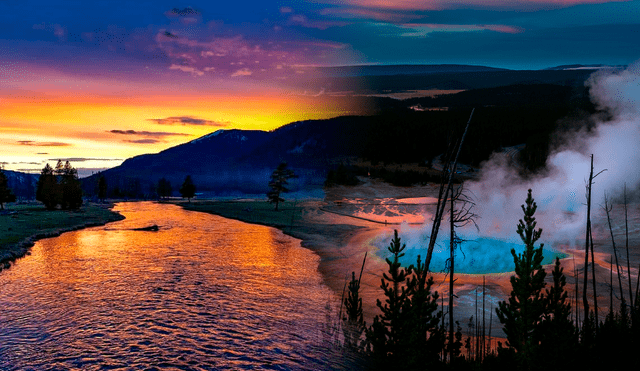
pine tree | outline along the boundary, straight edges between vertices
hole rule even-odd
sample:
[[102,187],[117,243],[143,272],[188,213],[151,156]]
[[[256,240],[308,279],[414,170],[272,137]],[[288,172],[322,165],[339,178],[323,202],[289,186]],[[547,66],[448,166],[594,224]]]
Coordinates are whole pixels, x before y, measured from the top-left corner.
[[162,199],[171,196],[172,190],[171,184],[167,179],[163,178],[162,178],[158,181],[157,190],[158,196]]
[[405,284],[406,279],[412,270],[412,266],[404,269],[399,261],[407,244],[402,245],[396,229],[393,240],[388,247],[388,251],[392,254],[392,260],[388,258],[384,259],[388,266],[388,274],[384,272],[381,281],[381,287],[386,298],[384,306],[378,298],[377,305],[383,315],[376,315],[371,328],[367,330],[367,339],[370,352],[378,364],[393,364],[399,361],[400,346],[405,324],[401,312],[409,293]]
[[418,254],[416,267],[412,267],[412,274],[406,282],[409,289],[409,295],[402,308],[402,312],[406,322],[401,337],[402,341],[400,349],[406,365],[411,369],[423,368],[428,365],[433,366],[438,362],[438,355],[444,347],[445,341],[444,325],[440,327],[440,322],[442,318],[442,312],[438,312],[438,292],[432,293],[431,288],[434,282],[432,277],[427,278],[428,270]]
[[0,209],[4,210],[4,203],[11,202],[16,202],[16,197],[8,186],[8,181],[4,172],[0,167]]
[[77,209],[83,204],[81,183],[78,178],[77,169],[73,168],[67,160],[62,169],[61,174],[61,178],[59,186],[61,188],[62,198],[61,204],[63,209]]
[[271,203],[275,203],[275,210],[278,211],[278,206],[280,202],[284,202],[284,199],[280,197],[282,193],[288,193],[289,189],[286,187],[288,183],[287,180],[293,178],[298,178],[291,169],[287,169],[287,162],[281,162],[277,169],[272,173],[271,178],[269,184],[271,191],[267,193],[268,201]]
[[190,199],[194,197],[196,189],[194,185],[190,175],[187,175],[179,191],[181,194],[183,198],[188,198],[188,199],[190,203]]
[[538,345],[540,326],[545,310],[546,302],[542,292],[545,286],[544,281],[546,274],[541,265],[543,258],[542,250],[543,244],[538,248],[534,248],[534,244],[540,237],[542,229],[535,230],[536,224],[534,214],[537,207],[529,188],[526,206],[522,205],[522,209],[524,213],[524,221],[520,218],[517,231],[525,245],[525,251],[521,254],[516,254],[515,249],[511,250],[515,265],[515,275],[510,280],[512,287],[511,295],[508,302],[501,301],[496,309],[497,316],[504,327],[508,345],[516,350],[520,365],[526,369],[529,368]]
[[541,368],[564,368],[571,366],[572,356],[577,349],[577,331],[571,319],[571,305],[567,298],[569,294],[565,290],[566,282],[566,278],[561,267],[559,258],[556,258],[555,266],[552,272],[553,280],[553,284],[550,288],[546,289],[545,296],[546,305],[545,312],[540,328],[539,336],[540,340],[540,354],[545,357],[537,357],[538,361],[542,361]]
[[99,179],[98,186],[98,197],[102,203],[105,199],[107,195],[107,185],[106,178],[102,174]]
[[392,259],[386,258],[386,262],[389,266],[388,273],[384,273],[380,283],[386,298],[384,305],[379,299],[376,304],[383,314],[375,316],[373,324],[366,332],[368,352],[372,355],[376,363],[382,368],[390,367],[396,369],[407,367],[411,369],[428,365],[437,362],[439,353],[444,345],[444,330],[439,327],[441,312],[436,313],[438,293],[431,294],[432,278],[427,279],[426,265],[418,257],[417,268],[411,265],[407,268],[402,268],[399,260],[404,254],[405,244],[401,244],[396,230],[394,236],[388,248],[392,255]]
[[360,283],[355,276],[355,272],[352,272],[352,280],[349,282],[347,298],[345,298],[344,303],[346,310],[346,316],[343,320],[343,327],[344,343],[346,348],[357,351],[360,349],[360,339],[365,329],[366,325],[363,318],[362,299],[359,295]]
[[56,177],[53,168],[47,163],[41,172],[37,185],[36,196],[36,200],[42,202],[46,208],[50,210],[55,209],[59,202],[58,189]]

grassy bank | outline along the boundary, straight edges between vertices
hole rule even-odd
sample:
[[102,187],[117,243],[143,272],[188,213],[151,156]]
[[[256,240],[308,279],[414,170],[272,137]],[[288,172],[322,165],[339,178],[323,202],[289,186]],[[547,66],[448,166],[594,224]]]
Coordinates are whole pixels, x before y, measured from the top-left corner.
[[196,201],[191,203],[181,202],[177,204],[188,210],[205,212],[249,223],[269,226],[284,230],[300,224],[300,217],[304,210],[304,206],[299,203],[295,203],[291,201],[287,201],[280,203],[278,212],[274,210],[274,205],[264,201]]
[[39,203],[13,205],[0,214],[0,270],[8,267],[11,262],[25,255],[34,242],[40,239],[59,235],[64,232],[92,226],[102,225],[112,221],[123,220],[123,216],[110,210],[111,204],[102,204],[86,203],[78,210],[71,211],[67,210],[47,210]]

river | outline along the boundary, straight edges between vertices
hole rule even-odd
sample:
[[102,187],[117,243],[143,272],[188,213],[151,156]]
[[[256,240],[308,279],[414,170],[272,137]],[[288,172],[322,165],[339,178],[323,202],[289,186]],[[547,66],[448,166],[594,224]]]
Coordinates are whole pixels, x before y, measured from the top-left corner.
[[[70,233],[37,242],[30,254],[0,274],[0,370],[76,370],[118,369],[214,370],[261,369],[294,370],[340,369],[349,367],[327,348],[327,318],[335,318],[335,307],[339,301],[322,280],[317,270],[319,257],[300,246],[299,241],[271,228],[248,224],[212,215],[184,210],[178,206],[148,202],[118,203],[114,209],[127,217],[123,221]],[[136,231],[131,229],[155,224],[161,227],[158,232]]]

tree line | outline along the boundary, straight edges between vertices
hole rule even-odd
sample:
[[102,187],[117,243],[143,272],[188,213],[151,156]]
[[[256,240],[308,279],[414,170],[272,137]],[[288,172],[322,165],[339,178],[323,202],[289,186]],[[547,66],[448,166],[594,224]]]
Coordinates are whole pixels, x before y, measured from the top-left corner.
[[54,169],[47,163],[42,170],[37,184],[36,195],[36,200],[41,201],[47,209],[52,210],[59,205],[61,209],[79,209],[83,202],[83,196],[81,184],[78,178],[77,170],[67,161],[63,164],[60,159]]
[[[109,188],[107,178],[103,175],[99,175],[95,193],[102,202],[109,196],[113,198],[140,198],[144,199],[151,198],[166,199],[173,195],[174,189],[170,181],[164,177],[161,178],[154,184],[150,188],[148,192],[143,192],[140,183],[138,179],[133,179],[129,187],[121,189],[120,187],[116,186]],[[182,198],[187,198],[189,201],[196,196],[196,187],[191,176],[187,175],[182,184],[178,190]]]
[[[54,168],[47,163],[41,172],[37,182],[35,196],[36,200],[42,202],[46,209],[51,210],[59,208],[63,210],[72,210],[79,209],[83,203],[83,195],[82,184],[78,176],[77,169],[72,166],[69,161],[63,163],[60,159]],[[128,193],[123,193],[115,186],[109,193],[107,178],[100,174],[94,195],[103,203],[109,195],[113,197],[127,197]],[[4,210],[4,203],[16,202],[16,195],[10,187],[7,177],[0,166],[0,210]],[[152,191],[161,199],[170,197],[173,191],[170,182],[162,177]],[[190,175],[187,175],[179,190],[182,197],[190,200],[196,195],[196,187]],[[137,197],[137,193],[131,197]]]

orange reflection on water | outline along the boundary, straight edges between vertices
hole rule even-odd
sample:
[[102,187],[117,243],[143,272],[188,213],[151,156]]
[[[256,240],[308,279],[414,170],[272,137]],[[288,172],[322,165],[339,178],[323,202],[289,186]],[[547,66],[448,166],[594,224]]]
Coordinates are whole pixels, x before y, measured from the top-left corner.
[[[64,234],[59,237],[40,241],[34,246],[32,255],[23,259],[0,277],[0,305],[7,328],[21,329],[9,338],[0,337],[5,348],[24,355],[9,365],[14,368],[40,368],[55,360],[70,360],[59,367],[74,366],[79,358],[84,366],[123,362],[135,370],[163,361],[180,369],[194,363],[217,369],[257,368],[267,362],[285,369],[299,369],[309,362],[310,347],[318,342],[325,319],[323,310],[328,299],[337,300],[317,272],[319,257],[300,246],[299,241],[271,228],[238,222],[207,214],[186,211],[177,206],[151,203],[120,203],[116,207],[127,219],[104,226]],[[47,350],[46,355],[27,347],[23,336],[39,339],[39,348]],[[157,224],[160,230],[155,233],[133,229]]]

